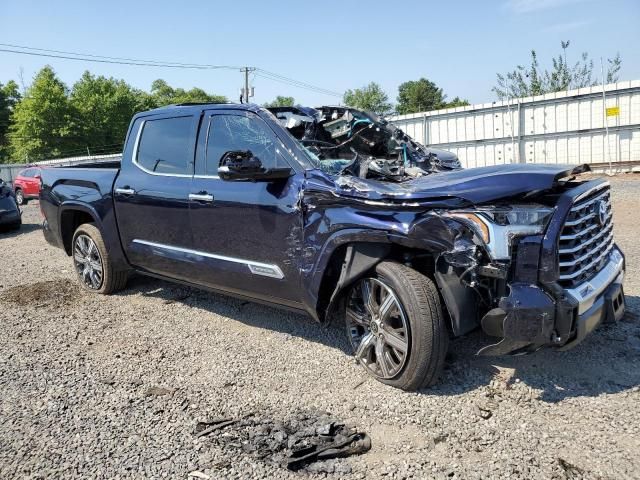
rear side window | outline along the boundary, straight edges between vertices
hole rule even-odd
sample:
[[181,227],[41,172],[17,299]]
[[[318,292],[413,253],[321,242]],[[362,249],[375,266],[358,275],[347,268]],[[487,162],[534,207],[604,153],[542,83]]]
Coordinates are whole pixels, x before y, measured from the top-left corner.
[[30,169],[23,170],[20,175],[24,177],[33,177],[34,175],[34,169]]
[[193,117],[176,117],[163,119],[149,120],[144,123],[136,156],[136,163],[149,172],[169,174],[192,174],[193,139],[192,135]]

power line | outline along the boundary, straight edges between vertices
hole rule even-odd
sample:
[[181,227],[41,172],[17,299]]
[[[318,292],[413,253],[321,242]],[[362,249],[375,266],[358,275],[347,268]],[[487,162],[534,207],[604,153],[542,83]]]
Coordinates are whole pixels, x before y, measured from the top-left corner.
[[[244,67],[228,65],[199,64],[154,60],[146,60],[133,58],[108,56],[59,50],[47,49],[4,43],[0,43],[0,52],[70,60],[136,66],[144,66],[153,67],[203,70],[212,69],[240,70]],[[305,89],[326,95],[342,97],[342,93],[323,88],[260,68],[256,68],[254,75],[262,78]]]
[[341,97],[344,95],[339,92],[334,91],[320,87],[304,82],[297,80],[272,72],[265,70],[261,68],[257,68],[257,72],[256,75],[273,80],[278,81],[302,88],[305,88],[329,95]]
[[195,65],[191,66],[165,63],[167,64],[155,63],[145,63],[145,61],[138,62],[120,61],[95,58],[81,57],[77,57],[46,53],[41,53],[25,51],[21,51],[2,48],[0,52],[4,52],[44,57],[81,61],[115,64],[138,66],[144,66],[170,68],[193,69],[198,69],[202,70],[209,69],[235,69],[235,67],[225,66],[201,66]]
[[168,64],[185,67],[197,67],[238,69],[242,67],[236,66],[219,65],[199,64],[153,60],[145,60],[133,58],[121,57],[116,57],[84,53],[47,49],[11,44],[0,43],[0,46],[45,52],[70,55],[85,57],[89,57],[113,60],[124,61],[138,62],[165,65],[163,64]]
[[[5,52],[38,56],[93,62],[139,66],[150,66],[174,68],[199,69],[222,69],[237,70],[241,68],[240,66],[204,64],[194,64],[177,62],[139,59],[122,57],[114,57],[66,51],[47,49],[10,44],[0,43],[0,46],[10,48],[4,48],[0,50]],[[15,50],[16,47],[22,50]],[[33,51],[21,51],[23,50],[31,50]]]

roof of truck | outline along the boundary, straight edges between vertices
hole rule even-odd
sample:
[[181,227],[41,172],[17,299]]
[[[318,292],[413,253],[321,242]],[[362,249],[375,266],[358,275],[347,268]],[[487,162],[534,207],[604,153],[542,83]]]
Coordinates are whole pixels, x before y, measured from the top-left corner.
[[161,113],[165,111],[172,111],[179,110],[182,112],[193,112],[200,111],[204,109],[211,110],[215,109],[236,110],[244,110],[256,112],[262,108],[259,105],[253,104],[223,103],[207,102],[209,103],[188,103],[174,104],[161,107],[143,112],[140,114],[157,113]]

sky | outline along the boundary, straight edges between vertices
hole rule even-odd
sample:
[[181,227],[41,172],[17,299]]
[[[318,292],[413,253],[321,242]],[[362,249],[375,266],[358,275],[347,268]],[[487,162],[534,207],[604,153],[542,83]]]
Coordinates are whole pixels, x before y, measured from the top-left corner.
[[[181,2],[160,0],[59,1],[0,0],[0,43],[97,55],[173,62],[257,67],[335,92],[361,87],[372,81],[378,82],[395,102],[399,83],[425,77],[435,82],[451,98],[459,96],[477,104],[497,100],[491,89],[495,84],[496,72],[505,73],[528,61],[531,48],[537,50],[542,67],[550,65],[551,57],[561,52],[560,41],[570,39],[569,60],[577,60],[584,50],[594,59],[599,77],[601,57],[612,57],[619,51],[623,61],[621,80],[640,79],[640,0],[481,0],[333,1],[235,1],[189,0]],[[0,83],[22,77],[27,86],[38,70],[48,63],[69,87],[86,71],[122,79],[137,88],[149,90],[152,80],[162,78],[175,87],[190,88],[196,86],[236,101],[244,78],[238,70],[194,70],[102,64],[0,52]],[[297,103],[310,105],[337,104],[341,98],[252,75],[256,103],[265,103],[278,95],[293,96]]]

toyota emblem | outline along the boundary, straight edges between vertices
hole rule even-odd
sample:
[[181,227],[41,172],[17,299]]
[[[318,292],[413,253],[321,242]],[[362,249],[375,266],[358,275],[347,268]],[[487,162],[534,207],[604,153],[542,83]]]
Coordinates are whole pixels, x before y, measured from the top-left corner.
[[601,227],[604,225],[607,219],[607,204],[602,200],[600,200],[596,205],[596,212],[598,221]]

